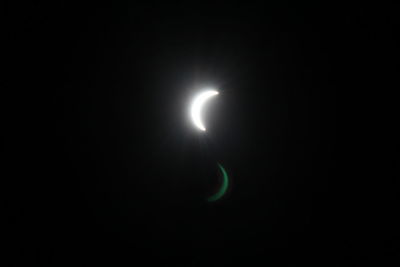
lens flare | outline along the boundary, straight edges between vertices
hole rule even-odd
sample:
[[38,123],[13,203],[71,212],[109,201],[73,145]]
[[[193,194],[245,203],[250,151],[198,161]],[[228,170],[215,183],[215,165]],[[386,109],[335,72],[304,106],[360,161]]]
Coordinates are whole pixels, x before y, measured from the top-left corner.
[[209,202],[213,202],[218,200],[222,197],[223,197],[226,192],[228,188],[229,182],[228,175],[227,173],[221,164],[218,164],[219,167],[223,175],[223,181],[221,187],[217,193],[212,196],[211,196],[207,199]]

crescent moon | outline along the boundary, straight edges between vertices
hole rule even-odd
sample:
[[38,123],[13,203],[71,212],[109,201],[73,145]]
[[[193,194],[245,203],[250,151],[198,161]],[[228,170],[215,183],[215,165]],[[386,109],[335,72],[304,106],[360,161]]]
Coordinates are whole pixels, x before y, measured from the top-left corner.
[[218,164],[219,167],[223,175],[223,182],[221,187],[217,193],[211,196],[207,199],[209,201],[207,202],[212,202],[216,201],[222,197],[226,192],[228,188],[229,182],[228,175],[226,171],[225,170],[222,165]]
[[192,103],[191,108],[191,112],[190,112],[193,124],[198,128],[203,131],[207,130],[206,129],[201,119],[201,113],[203,106],[208,99],[214,96],[219,94],[220,93],[214,90],[208,90],[206,91],[201,93],[197,96],[195,98]]

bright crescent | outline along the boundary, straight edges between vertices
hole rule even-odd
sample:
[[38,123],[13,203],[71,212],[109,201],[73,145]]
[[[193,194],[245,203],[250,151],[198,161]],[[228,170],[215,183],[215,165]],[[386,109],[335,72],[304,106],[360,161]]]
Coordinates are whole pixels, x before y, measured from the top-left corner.
[[193,122],[196,127],[203,131],[207,130],[206,129],[201,119],[201,113],[203,106],[208,99],[214,96],[219,94],[217,91],[213,90],[207,90],[207,91],[200,93],[194,100],[191,107],[191,117]]
[[223,175],[223,182],[221,187],[219,191],[215,194],[207,199],[209,202],[213,202],[216,201],[222,197],[226,192],[228,188],[229,183],[228,176],[227,172],[225,170],[222,165],[218,164],[219,167]]

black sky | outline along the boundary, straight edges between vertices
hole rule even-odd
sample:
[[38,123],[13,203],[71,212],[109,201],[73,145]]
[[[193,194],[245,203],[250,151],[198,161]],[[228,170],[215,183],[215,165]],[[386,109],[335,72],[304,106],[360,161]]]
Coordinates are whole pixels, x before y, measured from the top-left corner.
[[[393,267],[399,253],[398,208],[398,180],[397,99],[393,91],[399,88],[396,79],[398,60],[397,7],[389,6],[290,3],[286,2],[245,4],[223,3],[210,5],[200,2],[172,4],[138,3],[78,5],[58,2],[35,4],[5,4],[6,67],[3,83],[5,170],[3,191],[6,201],[7,237],[11,266],[118,265],[157,266],[268,266],[299,266],[316,264],[327,266],[357,266],[372,262]],[[191,96],[202,86],[215,86],[221,94],[211,101],[205,114],[207,129],[205,134],[195,130],[188,120],[188,106]],[[219,187],[218,161],[227,169],[231,184],[227,195],[218,202],[208,203],[205,199]]]

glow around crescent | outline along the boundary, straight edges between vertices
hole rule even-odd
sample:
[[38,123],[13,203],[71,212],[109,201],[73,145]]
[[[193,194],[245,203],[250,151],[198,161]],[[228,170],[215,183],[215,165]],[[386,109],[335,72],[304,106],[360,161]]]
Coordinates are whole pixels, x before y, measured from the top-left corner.
[[214,90],[208,90],[201,93],[197,96],[195,98],[191,106],[191,112],[190,110],[192,120],[195,126],[200,129],[200,130],[205,131],[206,129],[201,119],[201,113],[203,106],[207,100],[211,97],[220,94],[216,91]]
[[222,197],[226,192],[228,188],[229,182],[228,175],[227,173],[221,164],[218,164],[219,167],[223,175],[223,181],[220,190],[215,194],[207,199],[209,202],[213,202],[216,201]]

